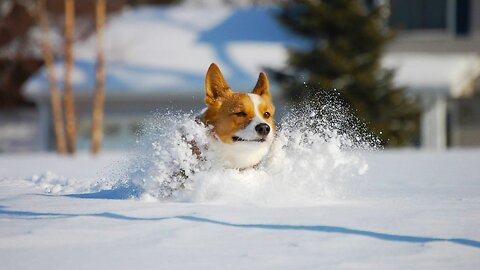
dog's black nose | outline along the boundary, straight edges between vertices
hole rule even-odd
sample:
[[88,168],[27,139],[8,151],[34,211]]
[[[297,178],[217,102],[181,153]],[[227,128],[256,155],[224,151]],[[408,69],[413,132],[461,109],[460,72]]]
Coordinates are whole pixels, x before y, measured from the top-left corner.
[[270,130],[270,126],[268,124],[262,123],[255,126],[255,129],[258,134],[262,136],[267,136],[269,134]]

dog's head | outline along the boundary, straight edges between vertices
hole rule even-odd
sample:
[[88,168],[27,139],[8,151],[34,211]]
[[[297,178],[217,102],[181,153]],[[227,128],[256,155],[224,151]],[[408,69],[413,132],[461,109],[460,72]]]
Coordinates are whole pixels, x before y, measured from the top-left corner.
[[211,64],[207,72],[205,83],[206,95],[205,100],[207,107],[204,117],[204,123],[212,127],[213,134],[221,141],[226,144],[259,145],[270,145],[273,140],[275,130],[274,115],[275,109],[272,103],[268,79],[265,73],[261,72],[254,88],[250,93],[241,93],[233,92],[216,64]]
[[217,65],[212,64],[207,72],[205,84],[206,94],[205,100],[207,107],[202,119],[205,124],[211,127],[211,131],[214,138],[210,145],[211,149],[216,153],[219,160],[223,160],[225,166],[233,168],[248,168],[259,164],[267,154],[273,141],[275,129],[274,116],[275,111],[273,106],[269,89],[269,85],[267,77],[265,73],[261,72],[254,88],[251,93],[241,93],[233,92],[225,80]]

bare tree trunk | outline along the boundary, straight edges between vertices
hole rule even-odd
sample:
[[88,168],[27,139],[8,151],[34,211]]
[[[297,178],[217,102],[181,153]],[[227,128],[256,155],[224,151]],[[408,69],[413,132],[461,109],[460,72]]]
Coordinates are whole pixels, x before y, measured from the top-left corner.
[[66,122],[67,144],[69,154],[70,153],[74,153],[76,149],[76,120],[74,98],[71,77],[74,62],[73,49],[73,39],[75,24],[75,0],[65,0],[65,48],[65,61],[64,84],[64,102]]
[[101,147],[103,136],[104,101],[105,91],[105,67],[104,44],[104,29],[106,4],[104,0],[97,0],[95,9],[96,13],[96,43],[97,49],[96,72],[96,86],[93,103],[92,124],[92,141],[91,150],[94,154],[98,153]]
[[49,29],[48,16],[46,8],[46,0],[39,0],[38,4],[38,8],[40,23],[42,31],[42,47],[44,55],[44,60],[47,67],[50,90],[51,108],[53,120],[56,141],[57,153],[66,153],[67,148],[66,146],[64,126],[63,119],[63,115],[61,103],[61,99],[58,92],[57,85],[57,81],[54,68],[54,59],[50,44]]

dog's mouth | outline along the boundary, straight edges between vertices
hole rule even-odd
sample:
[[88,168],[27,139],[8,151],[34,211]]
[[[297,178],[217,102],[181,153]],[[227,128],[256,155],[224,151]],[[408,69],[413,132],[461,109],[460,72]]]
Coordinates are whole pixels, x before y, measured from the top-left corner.
[[237,136],[233,136],[232,139],[235,142],[264,142],[266,141],[265,138],[256,139],[252,140],[245,139]]

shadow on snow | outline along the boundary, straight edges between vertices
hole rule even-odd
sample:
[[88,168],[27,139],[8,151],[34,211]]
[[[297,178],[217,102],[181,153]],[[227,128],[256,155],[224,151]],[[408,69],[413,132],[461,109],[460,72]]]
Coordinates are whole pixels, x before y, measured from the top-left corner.
[[51,213],[45,212],[14,211],[10,210],[5,210],[5,207],[0,205],[0,217],[6,217],[22,219],[64,218],[83,217],[97,217],[120,220],[133,221],[158,221],[175,219],[193,222],[206,223],[224,226],[242,228],[262,229],[269,230],[296,231],[310,231],[328,233],[332,233],[363,236],[381,240],[424,244],[434,242],[448,242],[476,248],[480,248],[480,241],[460,238],[439,238],[392,234],[363,230],[352,229],[338,226],[310,225],[294,225],[272,224],[242,224],[232,223],[205,218],[185,215],[166,217],[158,217],[150,218],[129,216],[108,212],[88,214]]
[[66,197],[67,197],[87,199],[110,199],[121,200],[130,199],[138,196],[139,194],[136,190],[131,187],[116,187],[116,188],[105,190],[101,190],[97,192],[89,193],[84,193],[72,194],[60,195]]

